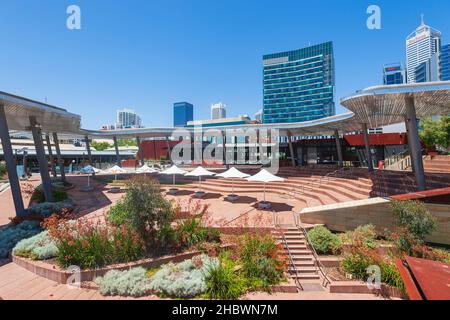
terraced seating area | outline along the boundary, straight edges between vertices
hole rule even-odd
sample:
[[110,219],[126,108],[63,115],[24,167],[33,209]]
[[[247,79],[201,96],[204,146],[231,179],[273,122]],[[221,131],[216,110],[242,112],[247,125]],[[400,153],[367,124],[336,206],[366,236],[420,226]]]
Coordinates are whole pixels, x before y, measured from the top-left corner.
[[[365,199],[373,197],[382,197],[413,192],[417,191],[414,174],[410,172],[386,171],[377,171],[371,175],[365,168],[340,169],[335,166],[318,166],[280,168],[278,175],[287,179],[283,182],[268,183],[265,190],[269,193],[276,194],[285,199],[294,199],[303,203],[306,207],[310,207]],[[219,178],[209,178],[201,184],[202,189],[206,191],[224,194],[231,193],[231,181]],[[234,192],[240,194],[262,193],[262,183],[250,182],[243,179],[234,179]],[[442,174],[426,173],[427,189],[441,188],[450,186],[450,174]],[[257,173],[258,169],[251,169],[246,173],[253,174]],[[198,187],[198,181],[189,180],[193,186]]]

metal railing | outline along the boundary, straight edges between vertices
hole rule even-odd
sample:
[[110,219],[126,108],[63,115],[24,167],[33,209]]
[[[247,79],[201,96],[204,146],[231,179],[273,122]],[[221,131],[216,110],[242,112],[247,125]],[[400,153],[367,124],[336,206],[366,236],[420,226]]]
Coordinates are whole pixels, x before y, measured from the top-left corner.
[[324,287],[328,287],[326,286],[331,283],[331,282],[326,273],[317,253],[309,238],[308,233],[304,227],[303,226],[301,221],[300,214],[296,214],[293,210],[292,212],[296,228],[304,235],[306,241],[305,241],[308,248],[309,248],[313,255],[314,259],[316,262],[315,266],[317,271],[322,275],[323,280],[322,284]]
[[278,218],[275,211],[273,211],[273,215],[275,231],[279,235],[281,236],[283,245],[286,250],[288,254],[289,263],[288,267],[288,271],[290,274],[294,273],[295,275],[294,281],[298,289],[302,291],[304,290],[303,287],[300,282],[297,268],[295,264],[295,262],[293,258],[285,235],[283,231],[280,231],[281,227],[278,223]]

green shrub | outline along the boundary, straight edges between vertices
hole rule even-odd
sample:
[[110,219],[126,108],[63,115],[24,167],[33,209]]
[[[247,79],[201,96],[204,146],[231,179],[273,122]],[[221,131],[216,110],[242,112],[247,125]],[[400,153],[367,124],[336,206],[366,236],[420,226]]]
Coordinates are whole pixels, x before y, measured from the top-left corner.
[[36,260],[45,260],[49,259],[54,258],[58,255],[58,249],[54,241],[49,235],[48,231],[44,231],[30,238],[22,240],[16,244],[13,250],[13,253],[18,256],[29,258]]
[[[65,185],[61,182],[54,182],[56,183],[52,183],[52,189],[53,201],[55,202],[59,202],[64,201],[68,199],[68,195],[66,191],[63,190],[64,186]],[[46,200],[42,184],[38,186],[37,186],[34,191],[31,197],[31,201],[39,203],[44,203]]]
[[0,179],[2,179],[6,174],[6,163],[3,161],[1,161],[0,164]]
[[49,202],[43,202],[32,206],[27,209],[26,212],[27,215],[39,215],[45,218],[51,216],[52,214],[56,214],[60,213],[65,209],[70,210],[74,207],[68,202],[57,202],[53,203]]
[[218,265],[213,265],[208,269],[208,273],[205,278],[207,287],[207,294],[210,299],[219,299],[230,300],[237,299],[246,292],[247,288],[246,280],[240,274],[238,270],[239,266],[229,258],[229,252],[224,252],[219,256],[220,262]]
[[278,283],[284,279],[284,273],[287,262],[286,256],[280,253],[282,248],[276,244],[272,237],[269,235],[255,235],[247,235],[244,237],[237,250],[238,256],[242,264],[242,272],[245,277],[254,279],[253,286],[259,286],[265,290],[270,290],[270,286]]
[[402,278],[398,270],[396,265],[393,263],[383,262],[380,264],[381,276],[381,282],[396,288],[404,289],[404,286]]
[[114,295],[139,297],[148,294],[150,290],[150,280],[147,276],[146,269],[139,267],[124,271],[112,270],[107,272],[103,277],[96,278],[95,281],[99,286],[100,292],[103,295],[109,295],[116,296]]
[[346,233],[339,235],[341,244],[359,245],[361,244],[369,248],[373,249],[377,247],[377,234],[375,226],[371,224],[366,225],[358,226],[355,230],[346,232]]
[[220,242],[220,233],[217,229],[210,228],[203,226],[201,220],[197,218],[194,218],[185,220],[178,225],[175,231],[177,242],[179,244],[184,248],[189,248],[195,245],[205,242]]
[[318,254],[329,254],[334,253],[338,251],[340,247],[340,242],[339,237],[326,228],[322,226],[318,226],[311,229],[308,233],[308,238],[312,246],[314,247]]
[[363,254],[359,253],[348,253],[344,255],[343,259],[341,262],[341,267],[346,273],[350,274],[355,278],[361,280],[366,281],[368,277],[367,268],[373,264],[373,260],[369,257]]
[[20,241],[31,237],[43,231],[38,222],[34,221],[25,221],[17,225],[12,225],[0,228],[0,259],[8,258],[12,250],[16,244]]
[[410,234],[418,240],[423,241],[425,240],[425,237],[432,233],[436,228],[436,221],[435,219],[423,203],[416,201],[392,201],[392,207],[396,220],[397,225],[401,227],[406,229]]
[[123,225],[125,223],[130,220],[130,213],[128,210],[126,203],[121,199],[116,202],[114,206],[111,207],[107,218],[110,223],[117,226]]
[[205,278],[209,277],[209,272],[213,266],[217,266],[219,262],[217,258],[210,258],[204,255],[202,255],[177,264],[170,263],[162,266],[160,270],[154,274],[151,278],[150,288],[156,292],[162,295],[179,298],[190,298],[198,296],[208,291]]

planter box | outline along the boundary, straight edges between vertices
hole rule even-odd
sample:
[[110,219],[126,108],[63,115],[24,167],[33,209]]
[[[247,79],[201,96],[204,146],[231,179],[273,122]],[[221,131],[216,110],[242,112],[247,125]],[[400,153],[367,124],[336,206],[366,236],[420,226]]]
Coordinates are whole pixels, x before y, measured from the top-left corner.
[[381,289],[370,289],[366,283],[357,281],[335,281],[330,284],[330,293],[360,294],[379,294],[386,297],[398,298],[403,299],[407,299],[404,293],[400,290],[396,288],[389,286],[385,284],[381,284]]

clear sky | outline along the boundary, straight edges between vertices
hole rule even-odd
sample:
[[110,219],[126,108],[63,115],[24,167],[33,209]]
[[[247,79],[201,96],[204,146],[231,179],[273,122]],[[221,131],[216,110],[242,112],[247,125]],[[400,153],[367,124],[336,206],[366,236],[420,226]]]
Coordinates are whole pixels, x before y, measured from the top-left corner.
[[[345,111],[339,105],[340,98],[359,89],[382,82],[382,65],[389,62],[405,61],[405,38],[420,24],[420,14],[425,13],[425,22],[443,33],[444,44],[450,42],[450,0],[371,0],[338,1],[334,0],[158,0],[69,0],[0,0],[0,90],[43,101],[66,108],[70,111],[81,115],[83,128],[97,129],[100,125],[114,123],[116,109],[126,107],[135,109],[142,117],[144,126],[170,126],[172,122],[172,104],[180,100],[194,103],[194,118],[199,119],[210,118],[210,103],[223,102],[228,105],[228,115],[248,114],[253,118],[255,112],[262,107],[262,55],[282,51],[296,49],[330,40],[335,42],[337,113]],[[372,4],[380,5],[382,12],[382,30],[368,30],[366,8]],[[81,9],[81,30],[67,30],[66,25],[66,7],[76,3]]]

